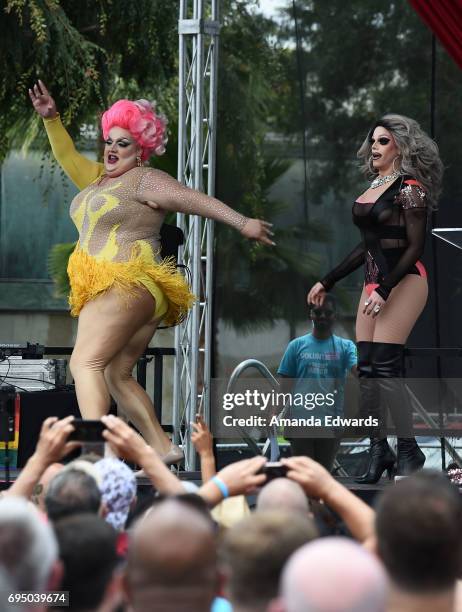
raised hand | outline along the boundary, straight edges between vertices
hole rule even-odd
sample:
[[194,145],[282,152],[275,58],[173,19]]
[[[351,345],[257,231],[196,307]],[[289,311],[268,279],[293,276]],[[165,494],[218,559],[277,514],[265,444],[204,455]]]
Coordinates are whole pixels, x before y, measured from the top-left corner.
[[230,496],[253,493],[257,487],[261,486],[266,482],[267,478],[266,474],[259,472],[263,467],[267,461],[266,457],[261,456],[257,456],[250,459],[241,460],[228,465],[220,471],[217,475],[227,486]]
[[57,111],[55,102],[42,81],[38,79],[38,82],[34,84],[33,88],[28,90],[31,101],[35,110],[41,117],[51,119],[57,115]]
[[311,289],[307,295],[307,301],[308,305],[313,304],[317,306],[322,306],[326,295],[326,291],[324,287],[321,282],[317,282]]
[[191,426],[194,431],[191,434],[191,440],[197,452],[201,455],[213,455],[213,437],[201,414],[196,414],[196,422],[191,422]]
[[323,466],[309,457],[300,456],[298,457],[282,458],[280,462],[288,468],[287,477],[301,485],[307,495],[311,497],[324,500],[327,498],[333,483],[335,484],[335,480]]
[[273,224],[263,220],[250,218],[247,221],[241,230],[241,234],[246,238],[255,240],[261,243],[266,244],[271,246],[275,246],[275,242],[270,239],[274,234],[271,230]]
[[147,454],[149,455],[152,449],[146,443],[142,437],[132,428],[126,423],[119,418],[112,415],[106,415],[100,418],[106,427],[102,435],[109,444],[114,453],[118,456],[143,466],[143,462]]
[[60,420],[56,417],[50,417],[45,420],[42,425],[37,445],[33,454],[29,459],[18,477],[10,488],[3,494],[14,496],[18,496],[30,498],[36,486],[46,469],[52,464],[58,462],[66,455],[70,452],[81,446],[80,442],[74,441],[69,442],[68,439],[70,434],[74,429],[72,422],[74,418],[72,415]]
[[72,441],[68,442],[69,434],[75,430],[72,424],[74,416],[68,416],[60,420],[56,417],[50,417],[45,420],[42,425],[34,455],[39,463],[43,464],[45,468],[53,463],[58,462],[69,453],[81,446],[81,442]]

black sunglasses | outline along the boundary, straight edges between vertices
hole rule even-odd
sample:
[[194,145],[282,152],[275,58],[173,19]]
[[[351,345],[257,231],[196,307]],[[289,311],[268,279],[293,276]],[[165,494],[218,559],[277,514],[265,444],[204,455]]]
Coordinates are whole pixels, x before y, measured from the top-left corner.
[[331,309],[319,308],[312,308],[311,311],[315,316],[320,316],[324,314],[327,317],[331,317],[335,315],[335,311]]
[[[389,143],[391,139],[387,137],[380,137],[377,141],[379,144],[383,146],[388,144]],[[371,145],[372,143],[373,145],[375,141],[376,142],[372,137],[370,140]]]

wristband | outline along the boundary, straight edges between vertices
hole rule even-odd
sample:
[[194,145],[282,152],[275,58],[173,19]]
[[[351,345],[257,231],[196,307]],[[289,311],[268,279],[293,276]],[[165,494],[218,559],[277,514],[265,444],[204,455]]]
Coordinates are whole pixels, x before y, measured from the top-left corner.
[[227,486],[222,479],[221,480],[218,476],[214,476],[211,480],[219,489],[222,494],[223,498],[225,499],[229,497],[229,490]]

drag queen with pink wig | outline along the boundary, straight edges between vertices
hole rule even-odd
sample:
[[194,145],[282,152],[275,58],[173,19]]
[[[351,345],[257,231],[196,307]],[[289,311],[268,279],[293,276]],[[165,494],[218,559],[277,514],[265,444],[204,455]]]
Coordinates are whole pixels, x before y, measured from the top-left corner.
[[164,172],[145,166],[144,162],[154,155],[160,155],[166,150],[166,121],[148,101],[119,100],[102,115],[102,130],[105,143],[103,164],[89,160],[77,152],[70,137],[62,124],[54,102],[43,83],[39,81],[29,92],[35,111],[43,117],[48,136],[56,159],[80,191],[71,204],[70,213],[79,233],[79,239],[69,261],[68,271],[71,287],[69,299],[72,315],[79,317],[77,337],[70,363],[81,413],[85,419],[98,419],[108,412],[111,396],[143,435],[148,444],[155,448],[167,463],[178,462],[183,456],[179,447],[174,447],[156,419],[150,398],[132,377],[132,369],[146,348],[161,321],[166,324],[176,324],[193,304],[194,298],[183,276],[177,272],[174,262],[159,259],[160,229],[167,211],[199,215],[231,225],[245,237],[272,246],[270,224],[261,220],[247,218],[216,199],[186,187]]

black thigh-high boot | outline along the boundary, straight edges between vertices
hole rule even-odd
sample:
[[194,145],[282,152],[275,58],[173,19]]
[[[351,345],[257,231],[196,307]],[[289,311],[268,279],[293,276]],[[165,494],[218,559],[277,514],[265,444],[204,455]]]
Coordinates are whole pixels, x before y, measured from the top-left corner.
[[380,389],[381,404],[387,404],[395,427],[398,441],[397,475],[407,475],[421,468],[425,461],[425,456],[418,446],[413,434],[412,408],[409,396],[406,389],[403,376],[404,372],[404,346],[400,344],[386,343],[375,343],[372,359],[373,363],[373,371]]
[[358,342],[358,372],[360,392],[360,418],[364,419],[371,416],[378,420],[379,425],[370,431],[370,439],[369,462],[366,472],[354,481],[363,484],[375,484],[381,477],[386,469],[390,479],[391,477],[396,458],[388,444],[384,428],[385,418],[380,409],[380,397],[377,382],[374,378],[372,359],[374,347],[374,342]]

